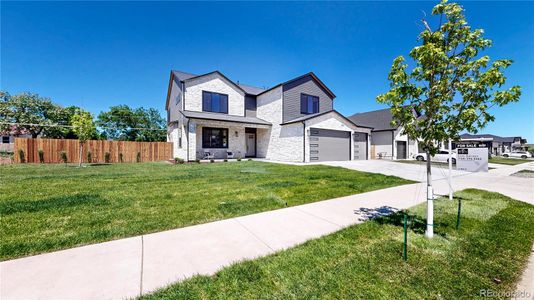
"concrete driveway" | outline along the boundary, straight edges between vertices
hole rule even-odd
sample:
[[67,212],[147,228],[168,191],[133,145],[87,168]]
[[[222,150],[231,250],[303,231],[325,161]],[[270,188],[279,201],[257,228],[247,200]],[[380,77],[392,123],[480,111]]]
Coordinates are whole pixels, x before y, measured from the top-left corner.
[[[359,161],[348,161],[326,162],[316,163],[325,165],[342,167],[354,170],[363,171],[373,173],[377,173],[394,176],[421,182],[426,181],[426,164],[397,162],[389,160],[361,160]],[[442,164],[444,165],[432,165],[432,174],[433,180],[437,180],[447,178],[448,174],[448,165]],[[452,175],[453,177],[471,174],[472,173],[453,170]]]
[[[501,193],[518,200],[520,200],[534,205],[534,178],[522,178],[509,175],[524,169],[534,170],[534,162],[528,161],[524,163],[516,165],[497,165],[491,164],[492,169],[485,173],[475,173],[452,170],[452,186],[454,191],[470,188],[477,188]],[[369,160],[365,161],[350,161],[328,162],[315,163],[325,165],[342,167],[354,170],[390,175],[421,182],[426,182],[426,165],[414,163],[407,163],[384,160]],[[434,192],[439,195],[447,195],[449,191],[448,179],[448,165],[441,166],[432,166],[432,175]]]

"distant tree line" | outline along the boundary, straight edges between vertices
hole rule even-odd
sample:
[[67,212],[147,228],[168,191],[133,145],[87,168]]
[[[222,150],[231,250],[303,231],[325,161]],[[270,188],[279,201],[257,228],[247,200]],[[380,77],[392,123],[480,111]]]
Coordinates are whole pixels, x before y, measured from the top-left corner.
[[53,102],[48,98],[32,93],[21,93],[13,96],[6,92],[0,90],[0,134],[8,134],[16,136],[28,134],[35,138],[39,136],[50,138],[78,139],[79,137],[72,126],[74,116],[85,115],[89,114],[95,125],[90,133],[86,133],[85,138],[94,139],[104,139],[128,141],[166,141],[166,121],[155,108],[132,108],[126,105],[111,106],[108,111],[103,111],[94,119],[87,111],[80,107],[74,106],[63,107]]

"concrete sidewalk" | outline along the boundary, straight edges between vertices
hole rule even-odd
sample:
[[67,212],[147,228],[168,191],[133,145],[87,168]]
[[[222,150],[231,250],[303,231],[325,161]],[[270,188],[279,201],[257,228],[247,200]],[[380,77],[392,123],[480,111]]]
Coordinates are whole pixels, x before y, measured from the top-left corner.
[[141,236],[54,252],[0,263],[0,299],[120,299],[137,296],[153,291],[170,283],[199,274],[213,274],[223,267],[240,260],[255,258],[297,245],[311,239],[335,232],[344,227],[362,222],[370,215],[389,213],[394,210],[410,207],[425,200],[424,187],[420,184],[412,184],[293,207]]
[[[277,210],[157,233],[102,243],[8,261],[0,263],[0,299],[120,299],[139,296],[176,281],[198,274],[211,275],[223,267],[237,261],[259,257],[300,244],[308,240],[332,233],[344,227],[363,222],[370,216],[390,213],[398,209],[404,209],[425,201],[425,183],[417,183]],[[519,200],[534,203],[534,179],[512,177],[505,175],[526,166],[513,166],[505,172],[480,174],[457,173],[452,186],[457,190],[469,187],[480,188],[499,192]],[[437,194],[448,194],[448,185],[443,176],[433,181]],[[419,165],[391,163],[412,166],[411,171],[396,171],[417,177]],[[386,168],[388,173],[395,170],[394,165]]]

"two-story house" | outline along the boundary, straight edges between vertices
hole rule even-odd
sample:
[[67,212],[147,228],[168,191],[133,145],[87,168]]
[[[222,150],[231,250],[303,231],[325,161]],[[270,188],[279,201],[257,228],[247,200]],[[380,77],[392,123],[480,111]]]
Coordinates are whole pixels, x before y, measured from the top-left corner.
[[174,156],[182,158],[188,161],[210,157],[225,158],[230,154],[236,157],[255,157],[281,161],[305,162],[339,160],[369,159],[369,135],[372,128],[357,125],[333,109],[335,95],[315,74],[309,73],[279,84],[268,89],[264,89],[234,82],[218,71],[198,75],[177,71],[171,71],[166,102],[168,129],[168,141],[174,143]]

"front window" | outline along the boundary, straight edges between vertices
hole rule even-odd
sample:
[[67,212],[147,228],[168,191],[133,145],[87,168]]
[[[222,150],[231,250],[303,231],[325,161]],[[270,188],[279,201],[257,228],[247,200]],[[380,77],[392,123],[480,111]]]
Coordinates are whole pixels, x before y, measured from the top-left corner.
[[313,96],[305,94],[301,94],[301,113],[304,114],[311,114],[318,113],[319,111],[319,99],[317,96]]
[[10,140],[9,136],[2,136],[2,143],[9,143],[10,141]]
[[228,113],[228,95],[218,93],[203,91],[202,98],[202,110],[206,112]]
[[222,128],[212,128],[204,127],[202,130],[202,148],[228,148],[228,129]]

